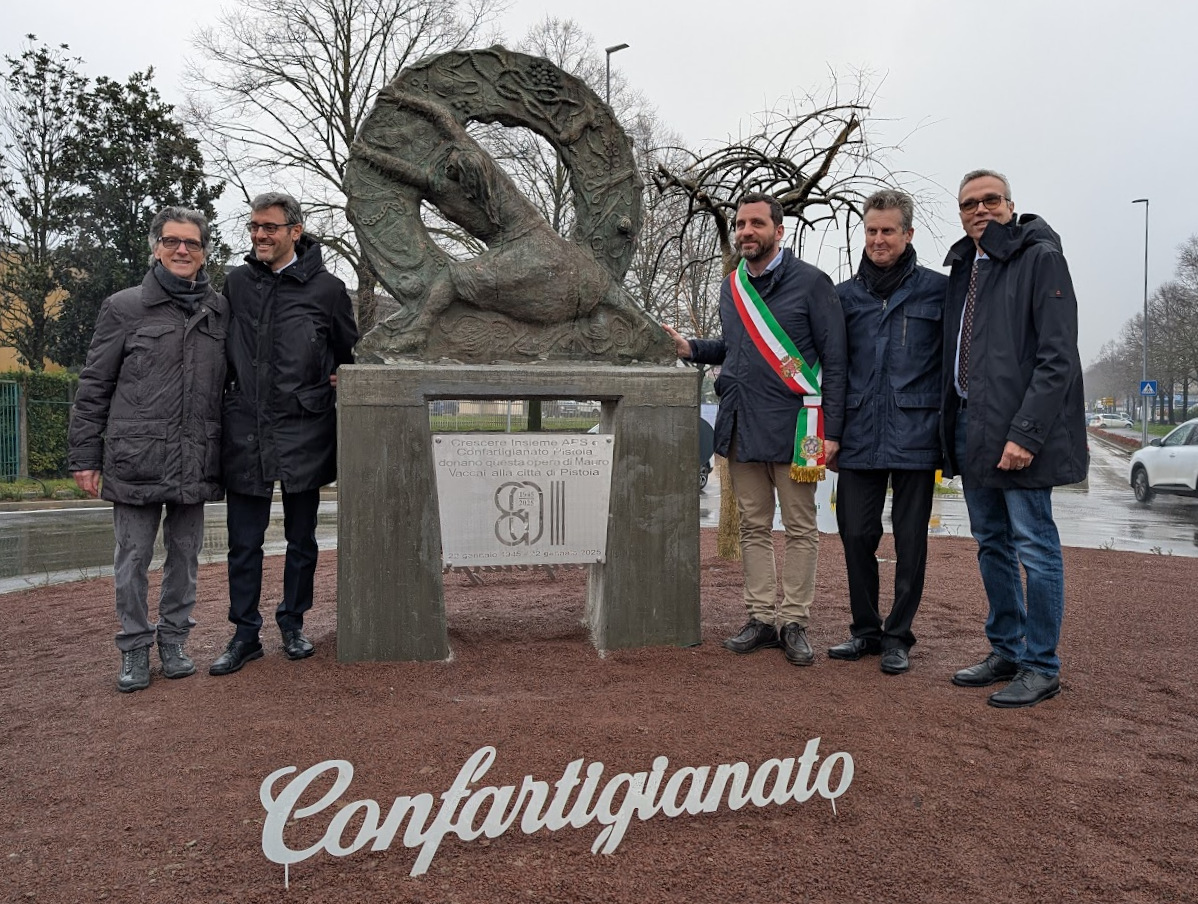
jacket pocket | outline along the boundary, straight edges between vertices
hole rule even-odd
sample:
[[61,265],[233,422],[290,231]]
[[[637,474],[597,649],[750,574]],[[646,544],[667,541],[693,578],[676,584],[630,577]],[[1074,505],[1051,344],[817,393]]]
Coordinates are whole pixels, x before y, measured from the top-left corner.
[[940,452],[939,417],[940,395],[934,392],[897,392],[894,396],[896,404],[894,442],[899,452],[911,457],[911,464],[928,464],[933,466],[939,460]]
[[925,349],[939,346],[942,336],[943,305],[923,304],[904,306],[903,313],[901,345],[906,346],[913,345],[918,348]]
[[335,391],[329,383],[311,388],[296,391],[294,395],[301,413],[316,414],[325,414],[333,409],[335,404]]
[[105,456],[104,473],[119,481],[129,483],[157,483],[163,481],[165,476],[167,425],[159,421],[110,421],[105,439]]
[[221,422],[206,422],[205,427],[205,447],[203,457],[203,479],[208,482],[221,483],[222,431]]

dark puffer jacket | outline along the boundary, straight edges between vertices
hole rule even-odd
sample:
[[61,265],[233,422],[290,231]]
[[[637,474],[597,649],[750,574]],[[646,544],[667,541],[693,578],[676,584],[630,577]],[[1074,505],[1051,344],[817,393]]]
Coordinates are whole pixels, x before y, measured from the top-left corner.
[[[715,428],[715,451],[726,458],[735,430],[738,462],[792,462],[797,418],[805,398],[789,389],[758,350],[744,326],[733,301],[729,276],[721,284],[720,307],[722,338],[713,340],[691,339],[692,359],[697,363],[723,365],[714,387],[720,399]],[[840,441],[843,423],[845,383],[845,340],[843,315],[831,281],[822,271],[798,259],[787,249],[781,263],[773,270],[750,280],[777,321],[809,365],[819,361],[822,371],[822,402],[826,439]]]
[[276,274],[251,255],[227,276],[223,294],[229,299],[232,319],[227,347],[229,368],[224,407],[224,437],[222,458],[227,489],[245,495],[269,496],[277,479],[289,493],[314,489],[336,480],[336,394],[328,379],[340,364],[353,363],[352,349],[358,337],[350,299],[343,282],[325,270],[319,245],[302,235],[296,249],[298,261]]
[[[976,251],[974,242],[967,236],[952,246],[945,263],[951,267],[945,323],[942,436],[950,473],[963,474],[968,485],[997,488],[1041,488],[1078,482],[1086,476],[1086,436],[1082,371],[1077,344],[1077,301],[1058,235],[1040,218],[1029,213],[1007,223],[989,222],[980,243],[988,258],[980,260],[969,370],[967,461],[957,462],[953,442],[959,405],[955,384],[957,343],[969,279]],[[1029,468],[1003,471],[996,467],[1009,440],[1034,454]]]
[[860,275],[837,286],[845,318],[849,362],[844,431],[838,461],[842,469],[934,469],[941,464],[940,418],[943,317],[948,279],[944,275],[920,266],[912,259],[902,283],[885,302],[871,293]]
[[226,369],[225,346],[228,321],[227,301],[211,290],[191,317],[168,295],[150,271],[139,286],[116,293],[103,303],[78,387],[69,434],[69,470],[100,470],[103,478],[101,496],[109,501],[137,505],[162,502],[189,504],[220,499],[223,494],[220,479],[221,401]]

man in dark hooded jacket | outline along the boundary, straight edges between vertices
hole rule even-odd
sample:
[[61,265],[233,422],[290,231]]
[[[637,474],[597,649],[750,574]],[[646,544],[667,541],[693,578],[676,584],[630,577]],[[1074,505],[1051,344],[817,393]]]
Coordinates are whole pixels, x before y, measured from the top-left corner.
[[[993,170],[973,170],[962,179],[958,205],[966,235],[951,248],[946,263],[951,269],[945,325],[942,436],[950,471],[960,474],[990,611],[985,625],[992,652],[981,662],[954,674],[954,684],[979,688],[1010,679],[1011,685],[989,696],[991,706],[1028,707],[1059,694],[1059,661],[1056,650],[1064,612],[1063,556],[1051,504],[1052,487],[1081,481],[1087,472],[1082,373],[1077,345],[1077,301],[1058,235],[1039,217],[1025,214],[1016,221],[1008,180]],[[1026,575],[1026,597],[1020,567]]]
[[[153,218],[148,236],[154,263],[140,285],[118,292],[104,301],[78,385],[69,433],[69,467],[81,490],[112,502],[115,539],[114,576],[116,609],[121,629],[115,640],[123,658],[117,685],[121,692],[140,691],[150,684],[149,651],[156,641],[164,675],[175,680],[194,674],[195,666],[183,649],[194,621],[198,556],[203,540],[205,502],[220,499],[220,419],[228,312],[226,301],[212,289],[204,265],[211,238],[204,214],[179,207],[166,207]],[[156,624],[149,623],[148,574],[164,506],[163,541],[166,550]]]
[[326,271],[318,244],[304,234],[300,206],[289,194],[267,193],[252,199],[249,230],[254,249],[244,265],[229,272],[224,289],[233,315],[228,340],[228,378],[223,411],[224,434],[222,460],[227,491],[229,618],[236,630],[225,651],[209,668],[212,675],[230,674],[264,653],[259,639],[263,546],[276,481],[281,485],[286,549],[282,597],[275,614],[286,656],[298,660],[313,654],[313,644],[302,632],[304,615],[311,606],[318,551],[316,533],[320,488],[336,480],[336,369],[353,361],[352,350],[358,336],[350,299],[342,281]]
[[[827,650],[831,659],[856,660],[865,655],[881,655],[881,672],[898,675],[909,669],[909,649],[917,642],[911,627],[922,597],[927,555],[927,538],[935,475],[941,461],[939,426],[943,317],[947,279],[918,264],[913,244],[913,199],[900,191],[882,190],[869,197],[863,206],[865,245],[857,276],[837,286],[846,322],[848,373],[844,429],[838,459],[837,521],[844,548],[852,619],[851,638]],[[893,495],[891,511],[896,558],[893,605],[884,619],[879,608],[880,585],[877,552],[883,533],[883,510],[889,485]]]

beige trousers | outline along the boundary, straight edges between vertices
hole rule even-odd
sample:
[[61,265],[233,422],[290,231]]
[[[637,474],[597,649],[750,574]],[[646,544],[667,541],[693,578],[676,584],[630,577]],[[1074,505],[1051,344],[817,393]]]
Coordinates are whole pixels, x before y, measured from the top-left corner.
[[[797,483],[790,478],[790,463],[737,462],[735,436],[729,451],[729,471],[741,521],[740,538],[744,576],[744,602],[751,618],[779,626],[792,622],[807,627],[814,592],[819,537],[817,526],[815,501],[816,483]],[[786,537],[782,573],[782,601],[777,604],[777,584],[772,529],[777,498]]]

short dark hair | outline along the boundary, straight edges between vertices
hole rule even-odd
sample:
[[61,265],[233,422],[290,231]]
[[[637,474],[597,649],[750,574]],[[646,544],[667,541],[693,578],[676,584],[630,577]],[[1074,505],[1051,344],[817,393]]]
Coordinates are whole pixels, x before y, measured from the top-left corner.
[[252,213],[276,206],[281,207],[288,223],[301,225],[303,221],[302,212],[299,204],[293,196],[283,192],[265,192],[254,197],[250,203]]
[[862,214],[863,218],[872,210],[886,210],[895,209],[899,210],[901,218],[901,225],[903,232],[910,231],[913,227],[914,204],[910,196],[900,191],[889,189],[882,189],[870,196],[865,202]]
[[760,203],[765,203],[769,205],[770,209],[771,220],[775,226],[780,226],[783,222],[783,209],[780,203],[772,196],[764,193],[754,192],[749,192],[742,196],[737,206],[739,208],[749,204]]
[[191,224],[198,227],[200,234],[200,239],[206,255],[211,252],[210,241],[210,230],[207,219],[204,214],[198,211],[178,206],[168,206],[159,211],[151,222],[148,241],[152,254],[162,236],[165,223],[172,222]]

